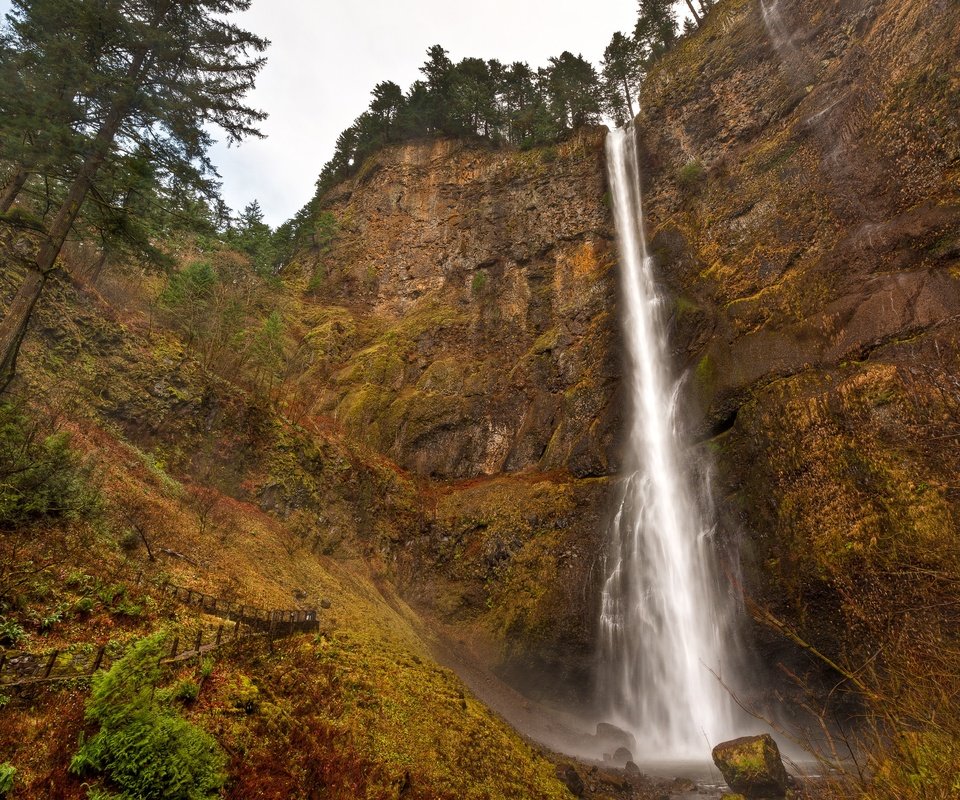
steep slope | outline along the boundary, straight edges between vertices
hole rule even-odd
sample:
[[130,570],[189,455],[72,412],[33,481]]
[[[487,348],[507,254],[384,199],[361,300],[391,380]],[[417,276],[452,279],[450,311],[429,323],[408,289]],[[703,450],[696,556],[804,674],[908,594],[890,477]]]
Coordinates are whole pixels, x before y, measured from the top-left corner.
[[[230,757],[226,797],[353,797],[475,798],[570,797],[552,765],[469,693],[453,673],[436,665],[415,614],[375,575],[377,537],[408,526],[413,515],[403,503],[408,482],[394,467],[329,430],[293,424],[262,398],[205,370],[177,335],[138,316],[144,278],[124,285],[125,304],[112,305],[85,283],[58,276],[24,349],[15,394],[29,398],[37,437],[57,429],[69,434],[77,475],[99,499],[79,515],[50,516],[3,531],[0,541],[0,607],[3,636],[17,638],[17,649],[47,654],[53,648],[82,660],[101,643],[115,661],[125,644],[160,629],[180,639],[181,651],[210,620],[157,591],[167,581],[259,608],[322,608],[320,633],[278,641],[243,640],[210,654],[209,661],[168,668],[158,695],[214,735]],[[85,731],[83,705],[89,693],[83,682],[1,689],[0,753],[17,767],[16,798],[81,798],[100,780],[72,775],[66,769]],[[174,694],[182,685],[200,685],[194,696]],[[310,514],[318,507],[326,514],[322,528]],[[356,555],[369,546],[368,562]]]

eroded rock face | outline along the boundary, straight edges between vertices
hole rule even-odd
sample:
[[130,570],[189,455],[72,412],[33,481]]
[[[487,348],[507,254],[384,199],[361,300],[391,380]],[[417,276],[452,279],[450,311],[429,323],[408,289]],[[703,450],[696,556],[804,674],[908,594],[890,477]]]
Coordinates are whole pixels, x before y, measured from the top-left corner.
[[531,469],[568,469],[579,477],[607,475],[615,459],[615,432],[620,410],[613,401],[619,365],[613,345],[615,318],[609,218],[604,200],[603,131],[592,131],[557,147],[520,153],[447,140],[403,145],[383,151],[328,199],[339,228],[331,246],[314,264],[325,309],[309,322],[329,348],[336,342],[339,357],[327,366],[328,385],[317,404],[353,434],[416,474],[440,478],[470,478]]
[[324,251],[304,253],[296,265],[307,277],[317,304],[304,324],[309,380],[317,387],[313,414],[332,417],[344,431],[413,477],[421,489],[418,526],[378,544],[390,572],[411,599],[490,647],[486,650],[512,680],[535,691],[550,691],[552,674],[564,685],[587,691],[596,613],[596,561],[602,554],[609,476],[616,470],[621,409],[617,392],[620,372],[611,220],[605,197],[604,130],[592,130],[558,146],[519,152],[456,141],[425,141],[385,149],[327,198],[328,211],[336,220],[336,234]]
[[747,590],[830,652],[852,653],[872,640],[881,609],[910,608],[929,586],[891,580],[891,573],[921,564],[956,576],[960,509],[954,476],[960,468],[960,398],[956,392],[960,331],[960,86],[943,65],[955,62],[960,30],[960,7],[937,0],[846,2],[839,0],[780,0],[767,21],[757,0],[726,0],[712,12],[702,33],[662,62],[646,84],[638,127],[645,159],[646,218],[660,270],[675,301],[674,330],[677,360],[689,369],[702,433],[719,464],[718,496],[724,528],[741,540]]

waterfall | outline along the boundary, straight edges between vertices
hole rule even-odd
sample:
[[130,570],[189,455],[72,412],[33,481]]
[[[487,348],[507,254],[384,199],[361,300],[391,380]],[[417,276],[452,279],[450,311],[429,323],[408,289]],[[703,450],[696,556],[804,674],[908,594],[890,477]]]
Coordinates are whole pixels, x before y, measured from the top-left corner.
[[645,237],[636,142],[633,127],[611,132],[607,140],[607,163],[618,239],[626,367],[625,386],[630,408],[625,475],[610,532],[600,622],[600,692],[607,719],[634,734],[641,749],[640,757],[702,758],[711,746],[730,734],[732,712],[729,695],[715,676],[722,674],[729,628],[729,594],[719,590],[711,545],[711,530],[699,508],[691,474],[684,467],[684,449],[677,423],[679,382],[671,377],[662,306]]

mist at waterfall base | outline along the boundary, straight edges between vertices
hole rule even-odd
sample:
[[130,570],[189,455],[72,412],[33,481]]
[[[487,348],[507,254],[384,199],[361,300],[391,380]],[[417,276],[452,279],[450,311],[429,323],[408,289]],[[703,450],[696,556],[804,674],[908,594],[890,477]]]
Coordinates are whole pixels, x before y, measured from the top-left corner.
[[663,308],[645,238],[637,150],[633,127],[612,131],[607,138],[607,165],[618,241],[623,337],[626,359],[625,394],[630,405],[622,480],[615,514],[610,527],[600,621],[598,704],[601,717],[634,735],[637,745],[636,760],[705,760],[716,743],[737,734],[731,696],[720,680],[729,681],[735,600],[718,578],[709,512],[700,507],[708,499],[696,491],[693,466],[686,462],[691,451],[684,443],[677,416],[681,383],[671,374]]

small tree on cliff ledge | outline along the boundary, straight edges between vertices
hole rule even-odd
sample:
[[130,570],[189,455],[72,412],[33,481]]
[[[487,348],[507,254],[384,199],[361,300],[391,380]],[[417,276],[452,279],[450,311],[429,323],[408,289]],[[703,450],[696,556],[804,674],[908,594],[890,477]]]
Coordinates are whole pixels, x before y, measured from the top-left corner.
[[[248,9],[252,0],[13,0],[3,48],[3,75],[16,74],[18,81],[5,81],[0,89],[0,154],[16,175],[30,171],[63,188],[57,210],[39,233],[39,246],[26,265],[26,277],[0,323],[0,392],[6,389],[13,377],[17,355],[32,313],[61,250],[89,195],[95,193],[98,174],[122,170],[125,157],[135,151],[148,154],[160,180],[169,187],[212,189],[214,171],[206,153],[213,141],[208,126],[219,126],[234,143],[249,135],[260,136],[255,126],[265,115],[241,103],[263,65],[267,41],[230,23],[228,15]],[[81,75],[85,79],[66,89],[50,86],[51,75]],[[43,141],[47,151],[42,159],[28,148],[32,140]],[[61,132],[55,139],[31,134],[52,129]],[[7,148],[14,141],[20,146],[14,153]],[[10,96],[25,91],[27,98]]]

